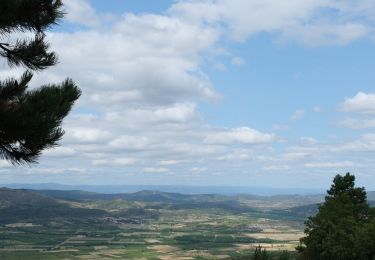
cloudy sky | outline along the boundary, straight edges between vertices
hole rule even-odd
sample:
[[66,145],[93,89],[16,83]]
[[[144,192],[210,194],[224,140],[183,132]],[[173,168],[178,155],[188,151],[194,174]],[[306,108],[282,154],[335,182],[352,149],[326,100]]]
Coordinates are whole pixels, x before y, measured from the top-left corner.
[[[327,188],[335,174],[349,171],[356,174],[360,185],[375,190],[375,2],[371,0],[173,0],[65,0],[66,18],[47,34],[52,48],[59,54],[60,64],[35,76],[31,87],[63,80],[69,76],[81,87],[83,94],[70,115],[64,122],[66,133],[60,147],[44,152],[38,165],[14,167],[0,161],[0,183],[123,184],[214,185],[320,188]],[[22,72],[12,71],[3,63],[0,72],[1,78]]]

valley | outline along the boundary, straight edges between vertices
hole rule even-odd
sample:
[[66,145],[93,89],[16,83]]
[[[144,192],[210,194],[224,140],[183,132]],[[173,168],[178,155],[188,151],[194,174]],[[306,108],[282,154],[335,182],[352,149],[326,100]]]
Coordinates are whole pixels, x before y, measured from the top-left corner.
[[150,191],[144,191],[128,194],[103,194],[78,191],[62,191],[44,190],[40,191],[0,189],[0,259],[166,259],[232,259],[250,254],[259,245],[271,253],[286,250],[293,252],[303,234],[303,222],[308,214],[313,214],[316,209],[315,205],[322,200],[322,196],[311,196],[287,195],[266,197],[246,195],[231,196],[215,195],[188,195]]

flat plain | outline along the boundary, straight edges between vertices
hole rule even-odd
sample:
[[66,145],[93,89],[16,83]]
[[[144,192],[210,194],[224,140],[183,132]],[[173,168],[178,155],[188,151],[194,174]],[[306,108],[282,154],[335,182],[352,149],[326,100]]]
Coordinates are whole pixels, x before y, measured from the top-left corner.
[[249,255],[259,245],[271,253],[286,250],[293,252],[303,234],[303,220],[316,209],[316,205],[322,200],[322,196],[284,196],[263,197],[246,195],[238,196],[206,195],[187,195],[149,191],[144,191],[131,194],[101,194],[76,191],[37,191],[0,189],[0,259],[179,259],[230,259],[234,257]]

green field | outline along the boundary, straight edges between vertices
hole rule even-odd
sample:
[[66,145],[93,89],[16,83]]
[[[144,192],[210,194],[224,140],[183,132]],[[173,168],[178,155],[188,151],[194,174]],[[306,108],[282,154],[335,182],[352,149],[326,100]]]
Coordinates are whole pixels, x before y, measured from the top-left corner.
[[[249,255],[259,245],[271,252],[279,252],[283,250],[293,251],[303,233],[303,223],[304,217],[295,213],[301,205],[301,201],[294,198],[266,198],[250,196],[230,197],[214,195],[184,195],[160,193],[140,193],[132,197],[121,195],[111,197],[94,194],[41,192],[37,193],[29,191],[14,191],[3,189],[0,194],[2,208],[0,210],[0,259],[228,259]],[[19,195],[29,199],[19,200]]]

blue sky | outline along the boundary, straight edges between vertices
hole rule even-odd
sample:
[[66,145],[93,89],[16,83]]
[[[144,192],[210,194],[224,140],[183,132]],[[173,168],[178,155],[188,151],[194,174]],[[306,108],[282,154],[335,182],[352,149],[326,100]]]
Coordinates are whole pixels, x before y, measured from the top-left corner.
[[[335,174],[350,171],[357,175],[358,183],[375,190],[375,77],[373,71],[375,67],[375,3],[369,0],[352,1],[346,0],[335,1],[291,0],[286,2],[253,0],[185,0],[167,1],[74,0],[65,2],[67,15],[62,22],[47,34],[52,47],[59,54],[60,64],[54,68],[39,74],[34,79],[33,86],[72,77],[83,90],[83,95],[64,125],[66,134],[59,148],[45,152],[37,166],[16,168],[0,162],[0,183],[20,182],[78,184],[172,184],[325,188]],[[11,71],[4,65],[1,69],[4,76],[21,71]]]

